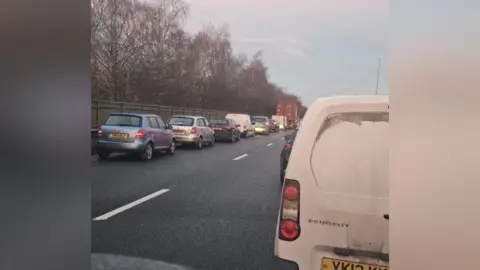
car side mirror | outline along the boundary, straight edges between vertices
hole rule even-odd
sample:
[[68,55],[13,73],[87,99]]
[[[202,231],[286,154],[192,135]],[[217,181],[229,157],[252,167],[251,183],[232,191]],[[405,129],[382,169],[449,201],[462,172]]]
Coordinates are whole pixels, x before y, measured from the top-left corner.
[[291,139],[291,135],[285,135],[284,137],[284,141],[285,140],[287,141]]

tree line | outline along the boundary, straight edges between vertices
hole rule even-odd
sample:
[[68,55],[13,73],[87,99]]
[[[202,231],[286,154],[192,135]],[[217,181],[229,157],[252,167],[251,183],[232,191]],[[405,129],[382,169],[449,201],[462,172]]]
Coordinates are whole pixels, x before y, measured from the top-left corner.
[[188,14],[188,5],[182,0],[165,0],[149,1],[127,0],[92,0],[91,45],[92,100],[120,101],[221,110],[226,111],[271,115],[275,113],[277,99],[291,99],[300,105],[301,101],[297,96],[286,92],[283,88],[269,81],[268,68],[263,61],[261,51],[250,56],[233,54],[229,33],[226,27],[215,27],[208,25],[196,33],[187,33],[183,27]]

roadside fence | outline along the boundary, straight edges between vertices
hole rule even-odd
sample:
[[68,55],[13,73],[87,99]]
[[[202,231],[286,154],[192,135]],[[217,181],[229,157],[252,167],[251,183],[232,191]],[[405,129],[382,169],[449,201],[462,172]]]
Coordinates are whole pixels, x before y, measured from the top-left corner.
[[203,116],[207,118],[207,120],[216,119],[223,119],[229,112],[213,110],[209,110],[194,108],[177,107],[156,105],[143,104],[119,102],[101,101],[92,101],[92,111],[91,115],[92,119],[91,124],[92,132],[102,125],[107,119],[110,113],[120,113],[124,112],[139,113],[145,113],[158,114],[165,122],[173,115],[186,115]]

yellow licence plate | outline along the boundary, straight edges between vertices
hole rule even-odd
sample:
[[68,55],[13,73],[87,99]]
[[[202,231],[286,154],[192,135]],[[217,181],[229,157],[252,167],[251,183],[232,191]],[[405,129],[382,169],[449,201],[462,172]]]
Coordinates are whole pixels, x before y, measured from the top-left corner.
[[128,138],[128,134],[124,133],[111,133],[110,136],[110,138],[117,138],[124,139]]
[[322,258],[322,266],[321,270],[345,270],[343,269],[350,270],[389,270],[389,266],[383,266],[370,264],[366,264],[348,261],[334,259],[328,258]]

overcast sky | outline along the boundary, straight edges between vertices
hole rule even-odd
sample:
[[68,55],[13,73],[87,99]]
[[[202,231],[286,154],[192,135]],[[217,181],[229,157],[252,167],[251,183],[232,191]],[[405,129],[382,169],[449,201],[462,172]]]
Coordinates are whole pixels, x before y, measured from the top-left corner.
[[306,106],[319,97],[337,94],[371,94],[375,93],[378,59],[381,58],[379,93],[384,94],[388,93],[388,65],[387,58],[389,5],[387,0],[244,0],[189,0],[189,16],[187,22],[187,31],[197,31],[209,23],[218,26],[226,24],[230,30],[233,47],[236,53],[251,54],[259,50],[263,51],[264,59],[269,68],[270,80],[275,83],[286,88],[290,92],[300,96]]

